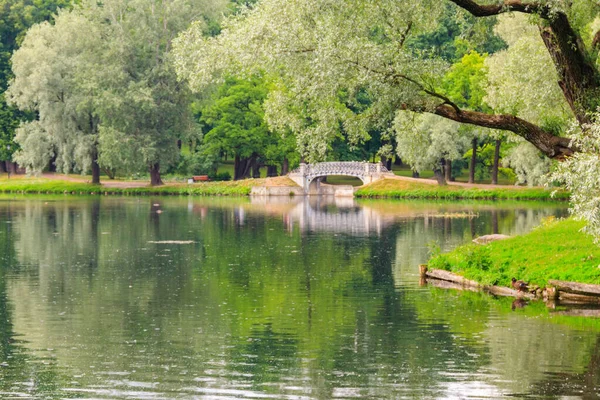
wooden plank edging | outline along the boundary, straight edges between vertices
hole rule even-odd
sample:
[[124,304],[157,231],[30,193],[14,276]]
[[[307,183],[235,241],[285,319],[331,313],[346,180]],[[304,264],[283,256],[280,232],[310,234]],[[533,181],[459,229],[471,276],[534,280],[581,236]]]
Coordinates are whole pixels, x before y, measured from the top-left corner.
[[586,284],[573,282],[569,282],[556,280],[549,280],[548,283],[556,288],[559,292],[563,292],[586,296],[600,297],[600,285]]
[[467,279],[460,275],[448,271],[437,269],[430,269],[424,264],[419,266],[421,277],[434,286],[444,288],[476,290],[482,290],[493,295],[510,297],[534,299],[539,298],[536,294],[541,295],[546,300],[559,300],[565,303],[582,304],[600,304],[600,285],[587,284],[554,280],[548,280],[549,286],[543,290],[539,290],[534,293],[521,292],[508,287],[489,285],[483,285],[475,281]]
[[530,293],[522,292],[506,287],[490,285],[482,285],[475,281],[467,279],[460,275],[448,271],[436,269],[430,269],[424,264],[419,266],[421,277],[426,277],[428,283],[433,281],[431,279],[454,283],[454,285],[446,285],[435,283],[434,286],[458,289],[470,289],[482,290],[491,294],[499,296],[534,299],[537,297],[534,293]]

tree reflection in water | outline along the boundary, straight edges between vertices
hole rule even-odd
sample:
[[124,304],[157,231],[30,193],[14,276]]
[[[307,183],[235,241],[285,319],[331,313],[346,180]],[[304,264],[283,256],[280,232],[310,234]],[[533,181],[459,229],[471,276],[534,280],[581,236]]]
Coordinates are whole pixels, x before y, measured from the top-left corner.
[[[545,376],[554,384],[553,374],[559,367],[568,374],[580,373],[574,368],[589,356],[596,333],[581,333],[527,317],[517,312],[507,315],[497,310],[511,307],[479,294],[460,294],[418,287],[417,264],[426,260],[430,241],[446,249],[493,230],[508,234],[532,227],[546,215],[561,215],[565,209],[549,205],[493,204],[466,204],[411,202],[356,203],[352,200],[248,199],[95,198],[29,199],[0,203],[0,223],[11,222],[2,232],[0,317],[9,323],[1,325],[2,361],[10,365],[0,368],[0,391],[52,397],[180,397],[204,395],[228,397],[286,396],[303,395],[314,398],[351,397],[444,397],[452,387],[472,388],[473,393],[514,393],[519,386],[528,388]],[[570,356],[559,360],[557,369],[506,356],[509,342],[543,351],[559,345],[567,348]],[[500,371],[533,371],[531,378],[518,378]],[[510,327],[532,321],[537,325],[514,334]]]

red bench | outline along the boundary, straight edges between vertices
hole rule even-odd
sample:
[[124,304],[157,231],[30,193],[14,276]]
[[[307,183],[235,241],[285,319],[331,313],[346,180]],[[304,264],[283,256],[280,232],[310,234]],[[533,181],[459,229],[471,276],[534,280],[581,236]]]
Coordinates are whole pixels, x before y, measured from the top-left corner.
[[194,182],[199,182],[208,181],[210,180],[208,176],[209,175],[200,175],[198,176],[193,176],[192,178]]

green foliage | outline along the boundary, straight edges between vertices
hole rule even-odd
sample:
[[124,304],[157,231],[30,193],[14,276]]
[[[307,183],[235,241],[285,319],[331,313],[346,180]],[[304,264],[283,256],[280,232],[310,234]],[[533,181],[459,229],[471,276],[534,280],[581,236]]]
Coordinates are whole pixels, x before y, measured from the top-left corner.
[[221,172],[210,174],[209,173],[209,177],[211,180],[218,181],[228,181],[232,180],[232,176],[231,175],[228,171],[223,171],[225,172]]
[[262,108],[262,103],[266,98],[268,90],[260,77],[255,77],[250,80],[241,80],[229,77],[219,89],[208,106],[202,109],[201,121],[205,126],[206,132],[203,138],[203,151],[215,154],[225,152],[245,158],[250,157],[253,153],[263,151],[272,135],[263,120],[264,112]]
[[398,112],[395,121],[394,128],[396,132],[397,150],[399,157],[414,170],[419,171],[426,169],[440,168],[441,159],[452,160],[461,159],[464,152],[470,145],[470,139],[463,135],[460,128],[460,124],[431,114],[418,114],[410,112]]
[[457,248],[451,252],[433,257],[428,263],[429,267],[448,270],[485,284],[496,284],[510,287],[510,278],[515,277],[544,287],[549,279],[553,279],[600,284],[600,249],[594,243],[591,237],[582,232],[583,223],[572,220],[560,220],[547,223],[526,235],[495,242],[484,246],[471,244]]
[[[179,83],[170,61],[171,40],[180,31],[187,28],[194,19],[199,17],[216,18],[225,7],[224,1],[187,0],[180,2],[159,2],[149,7],[147,1],[129,0],[106,0],[102,4],[87,0],[70,12],[61,12],[56,18],[55,25],[45,24],[34,27],[27,34],[22,46],[13,57],[15,77],[9,92],[12,100],[22,109],[32,109],[38,113],[38,125],[34,128],[24,125],[20,132],[20,144],[35,144],[26,138],[29,132],[45,132],[56,159],[57,169],[67,172],[73,169],[86,172],[95,159],[103,167],[128,173],[138,172],[162,165],[166,167],[176,162],[179,152],[176,141],[198,134],[189,112],[190,94],[186,86]],[[38,172],[45,160],[35,146],[23,146],[16,159],[32,172]]]
[[15,77],[7,91],[8,99],[22,110],[31,110],[37,114],[37,120],[23,123],[19,129],[15,141],[22,147],[13,157],[31,173],[36,173],[48,165],[48,161],[54,156],[56,166],[59,171],[69,172],[73,170],[84,172],[89,171],[96,152],[96,146],[98,121],[94,108],[94,102],[98,93],[97,88],[88,82],[90,66],[99,67],[103,60],[100,55],[103,49],[100,39],[103,33],[102,28],[92,24],[82,15],[75,12],[63,12],[55,18],[54,26],[48,23],[38,24],[30,29],[25,37],[21,46],[14,54],[12,60]]
[[[15,132],[20,120],[32,118],[31,116],[19,111],[17,108],[7,105],[4,93],[12,76],[10,58],[12,54],[20,45],[27,30],[35,24],[45,21],[51,21],[59,8],[69,8],[72,0],[0,0],[0,49],[0,160],[11,160],[12,154],[20,148],[14,141]],[[10,145],[10,150],[6,147]]]
[[[390,77],[397,73],[417,74],[424,79],[442,74],[445,68],[443,62],[428,60],[426,69],[415,63],[409,50],[398,44],[405,41],[404,32],[408,32],[411,38],[430,29],[440,7],[436,1],[411,1],[409,6],[388,0],[376,7],[369,7],[361,0],[333,3],[322,0],[312,0],[287,2],[284,7],[279,0],[268,0],[260,2],[243,16],[227,19],[223,33],[213,39],[203,39],[195,26],[182,34],[175,43],[175,62],[179,75],[189,82],[194,90],[202,90],[211,82],[223,80],[223,75],[240,74],[247,76],[263,71],[276,80],[265,106],[268,125],[280,132],[291,131],[296,137],[299,150],[308,161],[324,159],[332,143],[342,132],[351,143],[361,143],[375,127],[387,130],[397,108],[398,95],[405,94],[419,102],[423,99],[423,94],[418,87],[408,83],[401,94],[391,87],[389,82],[382,83],[382,75]],[[373,102],[368,113],[356,114],[356,104],[347,103],[344,98],[356,98],[361,91],[365,91]],[[320,10],[307,17],[306,10]],[[392,65],[397,71],[386,71]],[[324,71],[315,76],[314,71]]]
[[503,165],[512,169],[516,175],[518,183],[526,183],[530,186],[534,186],[546,183],[545,175],[550,171],[552,161],[545,157],[532,145],[526,142],[522,142],[511,149],[509,153],[503,158]]
[[217,159],[216,154],[200,152],[194,152],[190,153],[184,154],[181,155],[179,164],[177,168],[178,173],[185,175],[202,175],[209,174],[215,171],[217,166]]
[[494,111],[516,115],[533,123],[548,125],[549,122],[554,126],[551,132],[559,131],[563,133],[573,115],[559,87],[556,83],[559,79],[551,58],[540,36],[538,28],[530,22],[526,16],[517,14],[499,16],[496,31],[508,44],[508,48],[490,56],[485,59],[485,65],[488,70],[487,96],[483,100],[492,107]]
[[157,187],[115,188],[104,188],[99,185],[61,181],[38,180],[34,179],[23,180],[13,179],[3,181],[0,187],[0,192],[5,193],[53,194],[101,195],[107,194],[114,195],[181,195],[204,196],[249,196],[252,186],[260,184],[264,181],[256,180],[250,180],[231,182],[225,182],[229,173],[218,175],[218,178],[224,182],[207,182],[191,184],[173,184]]
[[496,20],[495,18],[476,18],[455,5],[448,2],[444,6],[443,12],[438,20],[439,24],[433,31],[421,35],[409,41],[408,45],[417,52],[424,52],[431,57],[440,57],[452,63],[457,61],[471,50],[490,54],[503,49],[506,45],[503,40],[496,35],[493,30]]
[[279,133],[271,131],[264,120],[263,104],[269,92],[267,85],[262,77],[257,76],[247,79],[241,79],[230,77],[220,86],[211,100],[201,111],[201,122],[205,131],[199,152],[206,155],[214,155],[226,153],[230,156],[235,156],[246,159],[257,155],[265,165],[277,165],[287,158],[297,159],[293,137],[289,135],[282,137]]
[[487,68],[484,63],[486,56],[485,54],[481,55],[474,50],[463,56],[458,62],[452,65],[442,82],[442,87],[449,98],[460,107],[467,108],[478,111],[489,111],[489,107],[484,102],[484,98],[486,94],[485,86],[487,82]]
[[463,188],[459,186],[440,186],[428,184],[408,183],[401,181],[401,184],[393,184],[399,181],[386,179],[361,188],[355,192],[355,196],[361,198],[389,198],[416,199],[420,198],[425,199],[485,199],[498,200],[503,199],[526,200],[555,200],[564,201],[569,199],[569,194],[561,191],[552,196],[552,192],[544,189],[524,188],[502,188],[495,189]]
[[592,123],[585,125],[583,130],[574,129],[570,136],[580,151],[558,164],[556,168],[549,176],[547,180],[547,184],[558,184],[562,185],[572,192],[572,211],[577,218],[586,222],[585,230],[595,238],[596,243],[600,245],[600,173],[600,161],[599,157],[600,151],[600,115],[596,114]]

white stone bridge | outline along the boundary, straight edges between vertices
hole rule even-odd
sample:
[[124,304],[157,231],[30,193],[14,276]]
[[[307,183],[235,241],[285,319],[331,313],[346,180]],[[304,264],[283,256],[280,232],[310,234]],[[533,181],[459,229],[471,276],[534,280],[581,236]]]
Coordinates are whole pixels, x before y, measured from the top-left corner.
[[393,176],[395,175],[380,163],[354,162],[320,162],[322,163],[308,164],[301,163],[298,168],[289,173],[289,177],[295,182],[303,188],[305,193],[320,193],[320,183],[322,179],[328,176],[350,176],[358,178],[365,184],[371,183],[388,176]]

